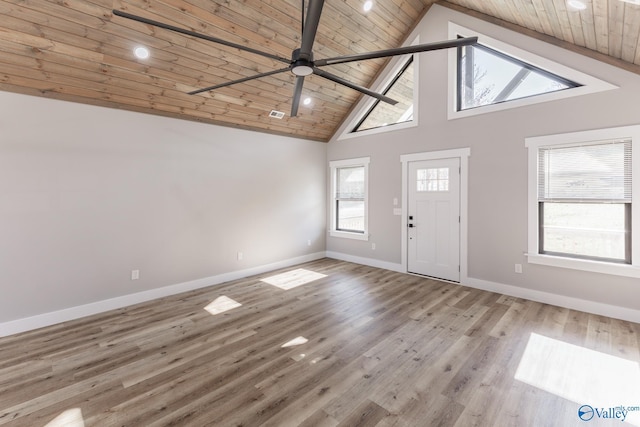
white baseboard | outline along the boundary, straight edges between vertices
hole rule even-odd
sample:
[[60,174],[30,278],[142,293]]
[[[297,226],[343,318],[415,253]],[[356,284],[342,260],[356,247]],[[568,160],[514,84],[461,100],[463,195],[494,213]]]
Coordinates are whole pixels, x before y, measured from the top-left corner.
[[[0,337],[6,336],[39,328],[148,301],[159,298],[223,283],[327,257],[340,260],[398,272],[407,273],[402,264],[394,263],[330,251],[306,255],[268,264],[159,288],[109,299],[25,318],[0,323]],[[468,277],[461,280],[462,285],[515,297],[624,320],[640,324],[640,310],[622,307],[510,285]]]
[[351,255],[338,252],[330,251],[326,251],[326,257],[344,261],[351,262],[363,265],[390,270],[403,273],[406,273],[406,269],[401,264],[384,261],[368,258]]
[[567,296],[550,293],[536,290],[498,283],[474,278],[464,278],[461,283],[462,285],[506,295],[562,307],[585,312],[600,315],[632,322],[640,323],[640,310],[633,309]]
[[325,251],[293,258],[273,263],[199,279],[132,294],[126,295],[69,308],[5,322],[0,324],[0,337],[11,335],[51,325],[140,303],[163,297],[223,283],[279,269],[306,262],[317,260],[326,257]]
[[[633,309],[567,296],[484,280],[466,277],[461,279],[461,285],[515,297],[595,314],[637,323],[640,323],[640,310]],[[403,265],[331,251],[327,251],[326,256],[331,258],[394,271],[402,273],[407,273]]]

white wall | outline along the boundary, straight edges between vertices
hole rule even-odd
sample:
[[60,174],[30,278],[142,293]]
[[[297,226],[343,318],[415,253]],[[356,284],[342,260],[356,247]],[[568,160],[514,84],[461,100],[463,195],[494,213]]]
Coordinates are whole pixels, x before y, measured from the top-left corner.
[[[447,26],[450,21],[617,85],[620,89],[454,120],[447,120],[447,76],[455,70],[447,70],[447,51],[423,53],[419,57],[419,126],[394,132],[343,140],[332,139],[328,149],[328,161],[370,155],[370,223],[371,240],[366,242],[329,237],[327,243],[328,252],[379,262],[400,264],[401,260],[401,217],[392,215],[392,198],[401,199],[401,154],[470,147],[472,155],[469,159],[468,276],[462,282],[507,285],[521,295],[556,295],[559,305],[568,298],[640,311],[640,284],[637,279],[589,273],[553,267],[527,264],[524,254],[527,250],[527,152],[523,143],[526,137],[636,124],[640,123],[637,104],[640,91],[640,76],[472,18],[434,4],[409,40],[419,34],[421,43],[449,39]],[[514,263],[523,263],[523,274],[514,273]],[[376,251],[371,250],[371,242],[376,242]]]
[[[325,253],[325,212],[326,144],[117,110],[0,92],[0,323],[31,317],[174,285],[228,273]],[[129,280],[132,269],[140,269],[140,281]],[[242,251],[245,259],[237,261],[237,251]]]

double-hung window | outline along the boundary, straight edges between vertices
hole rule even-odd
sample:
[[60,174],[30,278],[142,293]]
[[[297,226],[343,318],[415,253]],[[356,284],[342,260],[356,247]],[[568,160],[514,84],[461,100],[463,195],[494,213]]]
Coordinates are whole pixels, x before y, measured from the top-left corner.
[[634,182],[638,182],[637,160],[633,156],[633,142],[640,137],[640,125],[622,128],[610,129],[527,139],[529,154],[529,262],[552,265],[616,274],[635,276],[640,275],[639,264],[640,258],[633,252],[640,251],[637,228],[638,213],[633,209],[634,191],[640,194]]
[[539,253],[631,264],[631,140],[602,141],[577,145],[538,147],[538,195],[539,217]]
[[362,158],[334,161],[330,162],[332,185],[332,199],[330,235],[338,237],[344,237],[363,240],[368,240],[368,172],[369,158]]

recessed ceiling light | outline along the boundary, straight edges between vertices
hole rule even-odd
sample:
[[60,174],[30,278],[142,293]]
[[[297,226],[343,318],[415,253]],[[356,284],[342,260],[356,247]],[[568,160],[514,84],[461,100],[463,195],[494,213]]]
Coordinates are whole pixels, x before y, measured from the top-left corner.
[[304,99],[303,102],[304,105],[308,105],[311,104],[312,99],[309,97],[308,97]]
[[582,10],[586,9],[587,6],[586,5],[583,1],[577,0],[568,0],[567,2],[568,6],[574,9],[578,10]]
[[146,59],[150,56],[150,52],[149,51],[146,47],[139,46],[135,48],[134,49],[134,54],[137,58],[142,59]]
[[365,12],[369,12],[372,9],[373,5],[373,1],[371,0],[367,0],[363,5],[363,9]]

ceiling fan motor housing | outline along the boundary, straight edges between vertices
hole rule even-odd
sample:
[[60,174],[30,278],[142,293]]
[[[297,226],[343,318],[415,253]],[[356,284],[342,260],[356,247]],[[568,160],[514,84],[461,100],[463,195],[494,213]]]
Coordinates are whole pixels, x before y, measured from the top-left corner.
[[295,49],[292,54],[291,66],[291,70],[294,75],[299,76],[307,76],[313,73],[313,53],[309,53],[308,58],[303,57],[307,55],[301,55],[300,49]]

